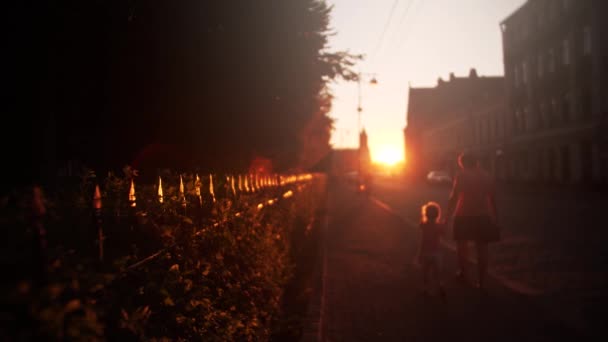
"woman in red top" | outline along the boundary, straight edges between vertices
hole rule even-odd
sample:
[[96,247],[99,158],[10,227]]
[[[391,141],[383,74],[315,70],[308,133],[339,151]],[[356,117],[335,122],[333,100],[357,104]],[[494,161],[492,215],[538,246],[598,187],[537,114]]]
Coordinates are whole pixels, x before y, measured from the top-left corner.
[[455,177],[451,194],[448,204],[447,217],[454,217],[453,226],[453,236],[457,243],[457,247],[460,270],[457,277],[466,280],[466,267],[468,252],[468,242],[472,241],[476,244],[478,271],[478,287],[482,290],[487,273],[488,255],[487,243],[495,241],[499,241],[499,237],[496,222],[497,215],[494,184],[490,176],[478,166],[478,161],[473,155],[466,153],[461,153],[458,160],[461,170]]

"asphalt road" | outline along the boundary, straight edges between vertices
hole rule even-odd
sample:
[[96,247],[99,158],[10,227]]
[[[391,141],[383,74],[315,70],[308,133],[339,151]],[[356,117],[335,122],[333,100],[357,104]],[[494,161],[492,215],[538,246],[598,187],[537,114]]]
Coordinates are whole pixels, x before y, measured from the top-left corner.
[[426,298],[421,293],[421,272],[414,261],[417,247],[418,235],[415,224],[419,214],[419,205],[429,199],[437,200],[449,190],[440,188],[430,187],[424,191],[410,185],[407,192],[395,182],[388,180],[376,183],[371,198],[355,193],[351,187],[341,183],[332,185],[329,194],[328,222],[325,233],[321,277],[319,330],[316,336],[323,341],[439,341],[447,339],[458,341],[571,341],[582,339],[586,334],[552,307],[546,307],[542,296],[520,293],[493,276],[490,280],[486,294],[453,278],[456,269],[455,255],[449,248],[445,249],[446,262],[443,274],[446,280],[447,302],[443,302],[437,297]]

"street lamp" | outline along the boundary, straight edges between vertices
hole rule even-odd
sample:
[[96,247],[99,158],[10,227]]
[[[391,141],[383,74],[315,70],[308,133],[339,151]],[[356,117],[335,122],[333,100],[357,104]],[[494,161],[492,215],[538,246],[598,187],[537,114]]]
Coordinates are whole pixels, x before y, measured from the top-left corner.
[[358,129],[357,131],[359,135],[361,132],[361,112],[363,111],[361,103],[362,102],[361,85],[364,76],[365,77],[371,77],[369,83],[372,85],[377,85],[378,83],[377,78],[376,80],[375,74],[371,73],[365,73],[359,72],[358,75],[357,79],[358,85],[358,105],[357,109],[358,117]]
[[366,187],[370,185],[363,184],[364,180],[362,179],[361,170],[362,149],[361,142],[361,112],[363,111],[361,103],[362,98],[361,85],[362,81],[364,77],[370,77],[369,84],[377,86],[378,82],[374,74],[365,73],[359,72],[357,77],[358,87],[358,102],[357,111],[358,117],[357,128],[357,132],[359,136],[359,140],[358,163],[358,168],[357,175],[359,179],[358,190],[361,191],[366,191]]

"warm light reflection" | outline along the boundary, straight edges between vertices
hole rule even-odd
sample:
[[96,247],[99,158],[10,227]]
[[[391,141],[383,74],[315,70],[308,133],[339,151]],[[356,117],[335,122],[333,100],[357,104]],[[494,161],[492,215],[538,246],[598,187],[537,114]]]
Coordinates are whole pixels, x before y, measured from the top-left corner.
[[136,207],[136,197],[135,193],[134,182],[132,178],[129,192],[129,200],[131,207]]
[[203,206],[202,205],[201,186],[201,182],[200,178],[198,174],[196,174],[195,178],[195,182],[194,187],[195,185],[195,193],[199,200],[199,205]]
[[99,185],[96,185],[94,193],[93,201],[93,205],[94,209],[101,209],[102,207],[102,199],[100,190]]
[[161,203],[162,204],[164,200],[163,193],[162,184],[162,180],[160,176],[159,177],[158,191],[158,195],[159,203]]
[[201,182],[200,178],[198,174],[196,174],[195,179],[195,195],[199,197],[200,199],[201,195]]
[[372,155],[372,157],[375,162],[383,164],[388,166],[392,166],[398,163],[403,160],[403,156],[399,149],[392,146],[382,146],[377,152]]
[[209,191],[212,198],[212,201],[215,202],[216,200],[214,190],[213,177],[210,173],[209,178]]
[[180,198],[185,196],[184,185],[182,175],[180,175],[180,177],[179,192]]
[[181,205],[185,207],[186,205],[185,190],[182,175],[180,175],[179,194],[179,198],[181,202]]

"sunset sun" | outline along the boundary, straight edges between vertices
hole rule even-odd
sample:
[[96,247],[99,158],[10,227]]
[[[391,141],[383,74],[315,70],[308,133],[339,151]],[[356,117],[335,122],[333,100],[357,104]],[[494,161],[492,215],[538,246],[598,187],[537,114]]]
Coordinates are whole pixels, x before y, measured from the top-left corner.
[[400,162],[403,158],[402,154],[399,149],[392,146],[382,146],[377,152],[373,154],[373,160],[378,163],[390,166],[394,165]]

